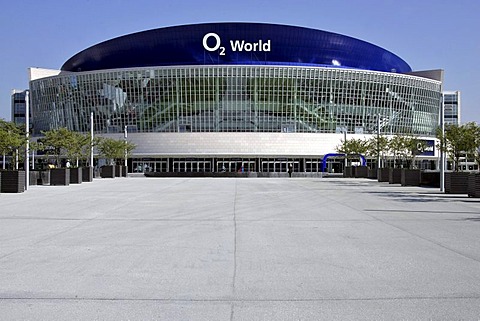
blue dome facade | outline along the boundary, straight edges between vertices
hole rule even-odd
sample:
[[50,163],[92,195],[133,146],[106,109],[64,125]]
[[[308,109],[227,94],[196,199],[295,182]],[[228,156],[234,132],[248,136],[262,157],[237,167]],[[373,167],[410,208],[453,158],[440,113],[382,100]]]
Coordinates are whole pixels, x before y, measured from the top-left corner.
[[86,49],[67,60],[62,67],[62,71],[78,72],[87,71],[158,66],[221,65],[272,65],[295,66],[312,66],[359,69],[375,71],[403,73],[413,71],[406,62],[394,54],[378,46],[350,37],[325,31],[293,26],[258,23],[206,23],[160,28],[126,35],[103,42]]

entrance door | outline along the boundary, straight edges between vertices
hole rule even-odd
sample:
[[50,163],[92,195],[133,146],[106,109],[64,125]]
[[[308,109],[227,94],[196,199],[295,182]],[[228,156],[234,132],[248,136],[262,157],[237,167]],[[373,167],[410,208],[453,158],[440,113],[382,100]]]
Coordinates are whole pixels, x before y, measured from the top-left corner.
[[246,161],[242,163],[244,170],[244,172],[255,172],[255,161]]

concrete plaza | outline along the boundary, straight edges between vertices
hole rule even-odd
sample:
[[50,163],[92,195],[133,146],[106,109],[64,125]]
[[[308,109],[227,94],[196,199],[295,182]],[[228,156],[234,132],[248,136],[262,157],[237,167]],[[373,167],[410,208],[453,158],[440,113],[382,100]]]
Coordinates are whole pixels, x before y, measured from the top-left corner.
[[440,194],[438,189],[406,187],[362,179],[326,178],[263,179],[259,178],[131,178],[98,179],[91,183],[67,186],[33,186],[24,194],[0,194],[0,320],[438,320],[480,320],[480,200],[466,197]]

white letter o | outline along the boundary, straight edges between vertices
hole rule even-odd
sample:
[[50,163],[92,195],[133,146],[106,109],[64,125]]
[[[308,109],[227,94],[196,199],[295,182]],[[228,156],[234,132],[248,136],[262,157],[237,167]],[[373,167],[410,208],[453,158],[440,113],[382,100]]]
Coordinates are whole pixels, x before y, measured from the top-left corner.
[[[221,44],[221,40],[219,36],[215,33],[207,33],[203,38],[203,47],[208,51],[214,51],[218,50]],[[207,41],[209,37],[210,37],[213,36],[216,40],[216,45],[212,48],[208,46]]]

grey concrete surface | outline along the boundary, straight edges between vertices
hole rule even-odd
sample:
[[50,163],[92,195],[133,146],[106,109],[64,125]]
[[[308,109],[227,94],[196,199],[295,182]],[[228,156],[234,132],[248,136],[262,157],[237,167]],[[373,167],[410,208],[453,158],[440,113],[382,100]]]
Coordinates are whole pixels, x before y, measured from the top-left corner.
[[398,186],[362,179],[325,178],[321,179],[185,178],[115,178],[68,186],[32,186],[25,194],[0,194],[0,320],[480,320],[480,199],[440,194],[437,189]]

